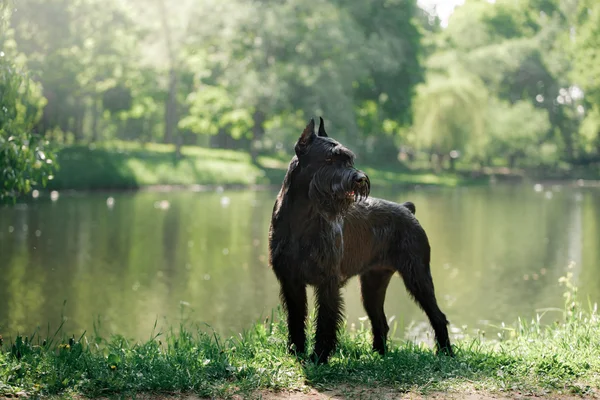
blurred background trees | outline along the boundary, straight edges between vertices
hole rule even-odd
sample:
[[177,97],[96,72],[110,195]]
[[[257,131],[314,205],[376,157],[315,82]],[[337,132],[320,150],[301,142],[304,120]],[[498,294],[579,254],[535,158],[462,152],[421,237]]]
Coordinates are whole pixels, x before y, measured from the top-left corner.
[[0,29],[2,33],[0,37],[0,201],[19,193],[28,193],[34,184],[40,183],[45,184],[51,176],[54,159],[54,154],[48,142],[34,127],[41,116],[43,108],[47,102],[42,93],[41,85],[30,78],[27,69],[26,56],[18,51],[13,36],[14,32],[8,27],[8,19],[11,11],[8,4],[0,3]]
[[[250,153],[255,163],[259,154],[288,155],[300,128],[314,115],[323,115],[333,135],[356,150],[364,163],[402,163],[406,166],[476,169],[495,166],[551,170],[597,167],[600,160],[600,64],[596,61],[600,46],[600,4],[590,0],[467,0],[455,9],[445,28],[436,16],[413,0],[251,0],[185,0],[173,3],[162,0],[21,0],[4,4],[0,49],[2,150],[9,161],[7,140],[17,132],[34,133],[36,147],[48,141],[60,146],[115,140],[171,143],[177,155],[181,145],[241,149]],[[2,166],[5,181],[10,168]]]

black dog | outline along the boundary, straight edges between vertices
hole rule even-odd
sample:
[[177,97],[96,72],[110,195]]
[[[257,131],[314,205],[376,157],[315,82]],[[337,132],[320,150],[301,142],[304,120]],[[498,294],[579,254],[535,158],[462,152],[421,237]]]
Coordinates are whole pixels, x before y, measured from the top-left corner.
[[369,198],[370,182],[366,174],[354,168],[354,154],[335,140],[328,137],[321,117],[318,136],[314,133],[315,124],[312,118],[295,145],[296,156],[292,159],[274,207],[269,235],[270,263],[281,286],[281,298],[287,313],[290,351],[305,353],[307,305],[306,285],[314,285],[317,301],[316,345],[311,358],[320,363],[326,363],[337,342],[337,330],[342,320],[342,301],[339,290],[351,276],[360,275],[363,304],[372,324],[373,349],[384,354],[389,329],[384,311],[384,302],[387,286],[394,272],[400,272],[407,289],[427,315],[435,332],[438,352],[453,355],[448,333],[446,317],[437,304],[430,269],[430,246],[426,234],[414,216],[415,207],[410,201],[402,205],[381,199]]

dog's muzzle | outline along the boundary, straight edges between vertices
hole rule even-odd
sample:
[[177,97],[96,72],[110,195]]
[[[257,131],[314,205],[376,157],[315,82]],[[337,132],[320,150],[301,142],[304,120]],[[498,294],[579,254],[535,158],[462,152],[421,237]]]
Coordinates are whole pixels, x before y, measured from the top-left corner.
[[353,178],[353,184],[352,191],[348,193],[348,197],[353,197],[356,202],[360,199],[365,199],[369,196],[370,190],[370,181],[367,175],[360,171],[357,171]]

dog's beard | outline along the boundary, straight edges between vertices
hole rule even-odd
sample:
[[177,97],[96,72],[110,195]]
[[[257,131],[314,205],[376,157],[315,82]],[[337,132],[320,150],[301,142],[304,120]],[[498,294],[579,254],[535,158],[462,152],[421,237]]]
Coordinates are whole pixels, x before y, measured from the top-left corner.
[[368,198],[370,191],[370,182],[368,178],[367,178],[366,182],[365,182],[361,184],[357,184],[355,185],[355,189],[351,194],[354,198],[354,202],[362,201]]
[[356,202],[364,200],[368,197],[370,190],[370,180],[365,175],[365,180],[361,182],[356,182],[355,177],[358,172],[351,170],[342,172],[336,171],[332,172],[326,169],[322,169],[316,173],[310,183],[309,190],[309,197],[314,204],[316,204],[318,209],[330,214],[342,214],[346,211]]

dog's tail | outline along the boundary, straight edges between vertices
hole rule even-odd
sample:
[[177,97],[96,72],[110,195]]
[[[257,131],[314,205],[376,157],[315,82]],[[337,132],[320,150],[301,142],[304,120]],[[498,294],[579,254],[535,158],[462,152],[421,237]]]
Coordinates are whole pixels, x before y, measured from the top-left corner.
[[416,208],[413,202],[408,201],[401,204],[408,209],[413,215],[416,213]]

